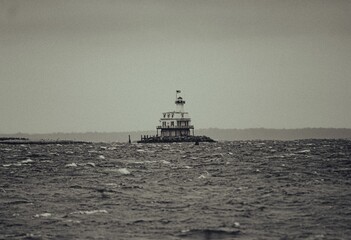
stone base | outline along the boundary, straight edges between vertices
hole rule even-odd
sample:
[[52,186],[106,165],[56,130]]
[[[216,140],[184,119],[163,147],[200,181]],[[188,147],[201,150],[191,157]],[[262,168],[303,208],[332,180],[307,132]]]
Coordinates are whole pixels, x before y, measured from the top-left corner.
[[215,142],[214,140],[206,136],[190,136],[164,137],[156,136],[152,136],[150,137],[141,139],[138,143],[162,143],[181,142]]

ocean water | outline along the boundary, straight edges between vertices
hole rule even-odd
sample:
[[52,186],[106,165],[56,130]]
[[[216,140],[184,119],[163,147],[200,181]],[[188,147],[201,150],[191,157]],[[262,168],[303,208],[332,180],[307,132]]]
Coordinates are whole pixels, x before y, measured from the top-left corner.
[[14,145],[0,144],[0,239],[351,239],[351,140],[301,140],[297,141],[242,141],[194,144],[190,143],[164,144],[123,144],[119,143],[55,144],[42,145],[30,144]]

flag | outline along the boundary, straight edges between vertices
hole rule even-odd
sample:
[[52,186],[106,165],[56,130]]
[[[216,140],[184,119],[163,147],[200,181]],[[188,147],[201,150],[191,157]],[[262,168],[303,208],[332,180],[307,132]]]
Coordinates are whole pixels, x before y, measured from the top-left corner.
[[176,93],[181,93],[181,91],[180,90],[176,90]]

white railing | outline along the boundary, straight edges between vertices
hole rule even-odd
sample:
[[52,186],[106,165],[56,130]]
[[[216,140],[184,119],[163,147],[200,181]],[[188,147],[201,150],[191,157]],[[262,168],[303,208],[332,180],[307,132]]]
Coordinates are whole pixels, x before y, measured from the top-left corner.
[[194,126],[192,125],[188,125],[190,126],[157,126],[157,129],[194,129]]

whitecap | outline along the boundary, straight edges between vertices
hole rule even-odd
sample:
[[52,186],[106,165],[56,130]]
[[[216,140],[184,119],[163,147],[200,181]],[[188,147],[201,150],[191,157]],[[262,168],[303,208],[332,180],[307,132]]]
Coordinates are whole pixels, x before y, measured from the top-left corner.
[[37,214],[33,217],[39,218],[37,217],[49,217],[53,214],[49,213],[43,213],[39,214]]
[[29,158],[25,160],[20,161],[22,162],[20,163],[30,163],[35,162],[31,159]]
[[65,220],[65,222],[70,223],[80,224],[82,222],[78,220],[67,219],[69,220]]
[[87,163],[85,164],[92,167],[94,167],[96,166],[95,163],[91,162],[89,162]]
[[126,175],[130,174],[130,171],[127,170],[127,168],[119,168],[117,171],[122,174]]
[[202,179],[209,177],[210,177],[210,173],[207,172],[207,171],[203,174],[202,174],[197,178]]
[[91,210],[89,211],[78,211],[70,213],[72,214],[87,214],[87,215],[99,213],[108,213],[107,210]]
[[67,164],[64,166],[69,167],[77,167],[77,164],[75,163],[69,163],[71,164]]
[[298,151],[298,153],[309,153],[311,151],[309,150],[300,150],[302,151]]
[[109,186],[118,186],[118,184],[114,183],[107,183],[104,185]]
[[145,160],[144,163],[156,163],[158,161],[152,160]]

